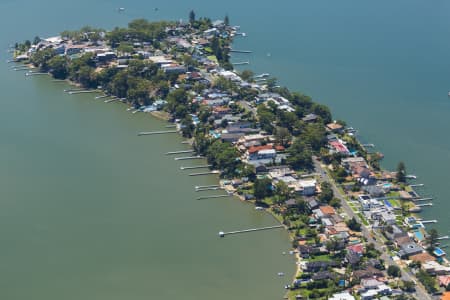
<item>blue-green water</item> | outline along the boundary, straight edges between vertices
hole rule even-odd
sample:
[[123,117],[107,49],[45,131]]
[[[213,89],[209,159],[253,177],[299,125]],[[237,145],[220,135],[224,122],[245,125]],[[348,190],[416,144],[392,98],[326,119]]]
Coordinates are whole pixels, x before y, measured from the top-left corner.
[[[144,299],[165,297],[191,299],[281,299],[286,278],[278,278],[275,273],[283,271],[290,275],[294,270],[292,258],[281,255],[289,246],[286,232],[276,231],[237,236],[221,240],[216,237],[217,231],[275,224],[269,216],[256,212],[249,206],[233,200],[196,201],[193,185],[215,183],[215,178],[188,178],[177,169],[181,165],[162,153],[181,148],[180,139],[173,136],[138,138],[134,135],[141,130],[162,128],[164,123],[142,115],[130,115],[122,105],[93,102],[92,95],[69,96],[62,93],[63,86],[52,83],[44,77],[25,78],[21,72],[8,71],[6,51],[0,61],[0,77],[2,89],[0,116],[0,261],[0,297],[6,299]],[[404,160],[409,170],[419,176],[419,182],[427,184],[423,194],[435,196],[435,206],[425,211],[424,216],[439,219],[438,229],[443,233],[448,232],[447,172],[450,168],[450,143],[446,137],[449,122],[450,101],[447,96],[450,85],[450,3],[440,0],[431,2],[415,0],[383,1],[330,0],[277,3],[271,1],[247,2],[232,0],[227,2],[197,1],[79,1],[71,3],[52,0],[3,1],[0,5],[0,50],[17,40],[56,34],[64,29],[75,29],[87,24],[107,28],[125,24],[133,18],[144,17],[151,19],[186,19],[189,10],[194,9],[199,15],[221,18],[228,12],[232,22],[241,26],[247,37],[236,39],[235,48],[255,51],[246,57],[256,72],[270,72],[291,89],[304,91],[330,106],[335,114],[360,130],[365,140],[376,144],[386,156],[385,166],[393,168],[398,160]],[[118,14],[117,7],[126,7],[126,12]]]

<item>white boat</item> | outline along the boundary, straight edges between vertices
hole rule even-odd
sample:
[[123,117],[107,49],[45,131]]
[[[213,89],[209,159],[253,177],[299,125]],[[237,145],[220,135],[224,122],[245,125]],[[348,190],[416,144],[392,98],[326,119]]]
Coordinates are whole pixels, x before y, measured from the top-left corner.
[[264,210],[264,208],[262,207],[257,206],[256,205],[255,210]]
[[119,8],[118,9],[119,12],[125,11],[125,8],[121,7]]
[[286,275],[282,272],[279,272],[278,275],[279,276],[283,276]]

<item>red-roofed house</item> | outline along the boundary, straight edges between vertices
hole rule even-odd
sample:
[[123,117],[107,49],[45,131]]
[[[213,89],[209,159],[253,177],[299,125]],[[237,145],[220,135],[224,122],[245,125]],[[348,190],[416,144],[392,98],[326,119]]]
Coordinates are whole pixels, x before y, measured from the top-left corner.
[[327,216],[334,215],[336,213],[334,208],[332,206],[328,206],[328,205],[326,206],[320,206],[319,208],[323,215],[329,215]]
[[355,244],[357,245],[352,245],[347,247],[348,250],[358,254],[361,255],[364,253],[364,246],[361,244]]

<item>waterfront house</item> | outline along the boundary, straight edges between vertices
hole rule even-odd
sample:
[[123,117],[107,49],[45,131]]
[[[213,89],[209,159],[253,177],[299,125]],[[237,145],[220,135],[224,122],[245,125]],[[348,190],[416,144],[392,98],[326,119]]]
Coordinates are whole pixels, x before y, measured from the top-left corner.
[[301,179],[302,180],[297,180],[289,185],[298,194],[305,196],[311,196],[317,193],[316,192],[317,181],[314,179],[307,180]]
[[341,133],[343,132],[343,128],[344,128],[341,124],[334,122],[332,123],[330,123],[326,125],[326,129],[329,131],[336,133]]
[[341,292],[333,295],[329,298],[327,299],[330,300],[355,300],[355,297],[353,296],[348,292]]
[[399,257],[402,258],[409,258],[410,256],[418,254],[423,252],[424,250],[422,247],[412,241],[408,242],[410,243],[407,243],[400,245],[400,250],[398,253]]
[[307,123],[314,122],[317,120],[318,116],[316,114],[312,113],[308,114],[302,118],[303,121]]
[[310,273],[315,272],[326,270],[331,267],[338,267],[340,264],[334,261],[313,261],[311,262],[306,262],[303,267],[303,270]]
[[430,261],[423,264],[421,265],[422,269],[429,273],[433,275],[445,275],[450,274],[450,267],[442,265],[435,261]]
[[328,142],[329,146],[330,145],[332,152],[339,153],[343,155],[349,155],[350,153],[350,152],[346,146],[345,146],[341,140],[333,140]]

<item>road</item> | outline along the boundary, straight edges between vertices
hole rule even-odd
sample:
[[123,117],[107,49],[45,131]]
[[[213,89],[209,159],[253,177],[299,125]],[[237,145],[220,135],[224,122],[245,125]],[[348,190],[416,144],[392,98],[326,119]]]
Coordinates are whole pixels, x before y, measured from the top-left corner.
[[320,176],[322,180],[327,182],[331,184],[334,194],[334,196],[340,200],[342,204],[342,208],[349,218],[354,217],[361,225],[362,232],[368,243],[374,244],[376,250],[380,251],[381,255],[380,257],[388,266],[393,265],[400,267],[401,273],[401,279],[405,281],[412,281],[417,282],[416,290],[413,294],[414,297],[421,300],[433,300],[433,297],[429,295],[425,289],[417,280],[414,275],[403,269],[394,262],[386,251],[382,242],[381,236],[375,240],[370,232],[372,230],[363,224],[358,216],[351,208],[348,204],[344,197],[338,189],[335,183],[329,176],[316,157],[313,157],[314,166],[316,171]]

